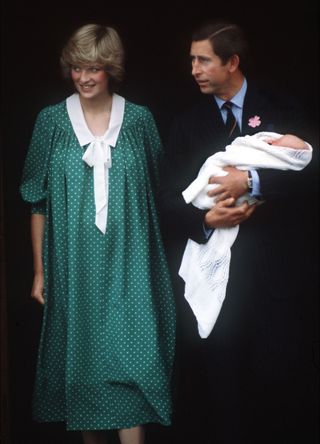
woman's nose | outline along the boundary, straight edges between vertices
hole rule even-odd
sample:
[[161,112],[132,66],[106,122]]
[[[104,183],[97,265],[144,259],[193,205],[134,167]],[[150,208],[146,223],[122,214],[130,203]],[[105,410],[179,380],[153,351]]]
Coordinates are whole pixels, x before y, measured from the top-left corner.
[[79,80],[82,82],[86,82],[89,78],[89,74],[87,70],[86,69],[82,69],[80,72],[80,75]]

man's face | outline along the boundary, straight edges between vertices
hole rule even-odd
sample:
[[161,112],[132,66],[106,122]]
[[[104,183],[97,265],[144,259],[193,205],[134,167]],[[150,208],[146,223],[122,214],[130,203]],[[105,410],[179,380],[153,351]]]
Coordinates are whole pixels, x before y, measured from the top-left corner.
[[202,93],[207,94],[214,94],[218,96],[226,94],[228,92],[230,76],[229,68],[231,63],[227,62],[224,66],[221,60],[214,52],[209,40],[205,40],[201,41],[192,42],[190,54],[192,65],[192,74],[195,80],[198,84]]

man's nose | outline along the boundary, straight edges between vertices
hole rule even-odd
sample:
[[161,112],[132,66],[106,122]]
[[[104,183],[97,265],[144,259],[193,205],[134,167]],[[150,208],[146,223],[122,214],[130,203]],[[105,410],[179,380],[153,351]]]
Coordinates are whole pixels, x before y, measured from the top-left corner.
[[200,72],[200,66],[197,60],[193,60],[192,63],[192,75],[194,76]]

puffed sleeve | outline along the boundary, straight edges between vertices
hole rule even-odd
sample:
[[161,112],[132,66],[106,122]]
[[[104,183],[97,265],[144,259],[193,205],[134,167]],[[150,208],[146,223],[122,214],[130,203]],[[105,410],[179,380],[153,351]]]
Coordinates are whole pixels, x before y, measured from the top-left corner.
[[145,147],[147,155],[149,171],[152,179],[153,185],[158,188],[159,182],[159,176],[160,166],[162,161],[163,153],[162,145],[158,130],[154,119],[149,109],[145,107],[144,120],[144,139]]
[[54,125],[48,109],[47,107],[38,114],[32,136],[27,155],[25,161],[20,188],[20,192],[23,200],[31,204],[31,209],[32,213],[46,214],[46,205],[48,178],[48,173],[51,151],[54,129]]

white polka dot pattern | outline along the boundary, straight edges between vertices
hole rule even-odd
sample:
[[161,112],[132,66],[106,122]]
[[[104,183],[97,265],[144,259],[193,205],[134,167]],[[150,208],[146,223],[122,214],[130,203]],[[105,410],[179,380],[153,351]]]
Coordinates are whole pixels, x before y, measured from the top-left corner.
[[175,312],[170,280],[160,235],[154,196],[161,153],[161,145],[153,118],[147,108],[126,102],[124,119],[116,146],[112,151],[112,167],[109,173],[109,208],[107,232],[104,236],[95,225],[95,213],[92,169],[82,161],[83,148],[79,144],[72,129],[65,102],[48,107],[39,114],[26,160],[21,188],[23,199],[32,204],[32,211],[46,214],[44,249],[46,300],[40,344],[34,398],[34,418],[46,422],[64,421],[68,430],[85,430],[125,428],[149,422],[156,422],[169,425],[171,416],[170,383],[174,351]]

